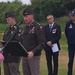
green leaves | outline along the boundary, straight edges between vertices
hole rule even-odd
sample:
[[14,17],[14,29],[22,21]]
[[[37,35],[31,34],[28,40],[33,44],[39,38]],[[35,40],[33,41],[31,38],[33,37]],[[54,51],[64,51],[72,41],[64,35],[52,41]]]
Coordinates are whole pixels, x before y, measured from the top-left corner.
[[17,21],[24,19],[23,18],[23,17],[22,13],[25,8],[29,6],[32,7],[33,7],[35,14],[35,19],[38,21],[45,21],[46,20],[46,16],[49,14],[53,14],[55,18],[56,17],[57,18],[62,16],[67,15],[70,13],[68,12],[74,9],[75,9],[75,1],[73,0],[29,0],[31,1],[31,5],[22,4],[21,0],[15,0],[11,2],[8,1],[7,3],[5,2],[0,2],[0,23],[6,23],[5,16],[5,12],[10,11],[11,10],[15,12],[17,17]]

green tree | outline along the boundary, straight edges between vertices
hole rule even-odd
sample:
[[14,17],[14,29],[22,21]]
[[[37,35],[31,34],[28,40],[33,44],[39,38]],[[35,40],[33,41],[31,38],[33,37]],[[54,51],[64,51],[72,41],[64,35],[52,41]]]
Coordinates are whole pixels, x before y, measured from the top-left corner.
[[53,14],[56,18],[59,17],[66,15],[68,15],[69,11],[71,11],[75,9],[75,0],[31,0],[31,4],[34,9],[34,10],[36,14],[36,19],[40,21],[43,20],[45,20],[45,17],[49,14]]
[[19,3],[9,2],[5,3],[7,2],[0,2],[0,12],[1,10],[0,15],[0,23],[6,23],[5,17],[5,13],[8,11],[14,11],[16,14],[17,21],[23,20],[23,15],[22,14],[23,10],[29,5],[24,4],[24,5]]

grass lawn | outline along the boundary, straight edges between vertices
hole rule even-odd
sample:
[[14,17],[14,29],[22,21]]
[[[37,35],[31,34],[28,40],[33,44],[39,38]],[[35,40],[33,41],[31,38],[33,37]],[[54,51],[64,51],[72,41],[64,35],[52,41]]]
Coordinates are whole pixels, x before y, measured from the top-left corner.
[[[67,71],[68,57],[67,46],[66,39],[63,33],[62,36],[62,37],[60,41],[61,46],[61,50],[59,56],[59,75],[67,75]],[[42,51],[41,59],[40,64],[40,69],[41,75],[47,75],[47,71],[46,60],[44,51]],[[1,75],[4,75],[3,70],[3,63],[1,63]],[[23,75],[22,68],[22,64],[20,62],[20,69],[19,67],[21,74],[22,75]],[[74,64],[73,75],[75,74],[75,61]]]
[[[61,50],[59,56],[59,75],[67,75],[67,68],[68,58],[67,51]],[[44,51],[42,53],[40,65],[41,69],[40,68],[41,74],[42,75],[47,75],[47,69],[45,56]],[[1,75],[4,75],[3,68],[3,63],[1,63]],[[20,62],[20,69],[21,75],[23,75],[22,68],[22,64]],[[75,63],[74,61],[74,66],[73,75],[75,74]]]

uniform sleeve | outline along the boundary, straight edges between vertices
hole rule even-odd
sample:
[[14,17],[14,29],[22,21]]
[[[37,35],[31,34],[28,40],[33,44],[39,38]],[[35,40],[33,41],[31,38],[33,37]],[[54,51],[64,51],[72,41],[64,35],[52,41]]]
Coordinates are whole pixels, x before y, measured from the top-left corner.
[[5,38],[5,31],[4,33],[2,41],[3,40],[4,42]]
[[34,52],[34,54],[38,52],[39,51],[40,51],[44,48],[45,42],[45,36],[42,26],[38,26],[35,30],[36,35],[38,44],[32,51]]
[[46,38],[47,34],[46,36],[46,26],[44,26],[43,29],[44,29],[45,37],[45,44],[47,44],[48,40]]
[[9,30],[10,27],[9,27],[5,30],[3,37],[3,39],[1,40],[5,41],[6,35],[5,34],[7,34]]
[[56,37],[51,40],[52,44],[58,42],[61,37],[61,29],[59,25],[57,28],[57,33]]

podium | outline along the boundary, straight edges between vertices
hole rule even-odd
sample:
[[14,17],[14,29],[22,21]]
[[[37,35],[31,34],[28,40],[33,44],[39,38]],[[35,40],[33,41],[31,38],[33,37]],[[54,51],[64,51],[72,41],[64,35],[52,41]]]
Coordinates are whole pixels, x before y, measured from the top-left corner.
[[27,57],[28,55],[27,51],[26,50],[20,42],[15,41],[11,41],[6,45],[7,46],[4,45],[8,42],[2,42],[3,46],[4,46],[6,46],[4,47],[3,50],[7,50],[11,56],[22,56]]

